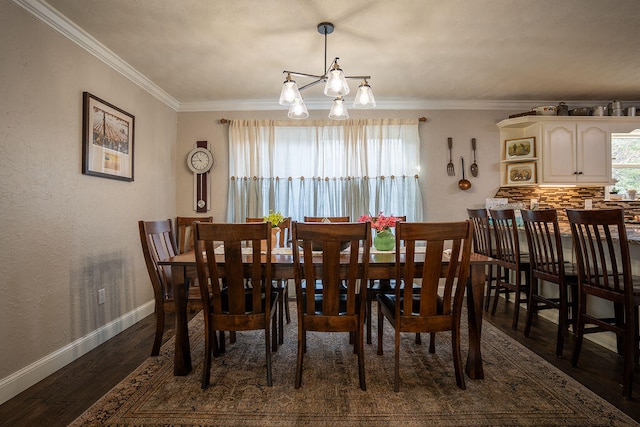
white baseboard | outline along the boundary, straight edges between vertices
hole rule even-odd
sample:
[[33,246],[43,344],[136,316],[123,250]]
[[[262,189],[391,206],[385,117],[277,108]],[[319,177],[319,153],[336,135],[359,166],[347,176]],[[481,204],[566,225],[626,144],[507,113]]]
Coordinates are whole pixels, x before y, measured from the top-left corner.
[[154,312],[154,301],[152,300],[77,340],[0,380],[0,404],[2,404],[55,372],[118,334]]

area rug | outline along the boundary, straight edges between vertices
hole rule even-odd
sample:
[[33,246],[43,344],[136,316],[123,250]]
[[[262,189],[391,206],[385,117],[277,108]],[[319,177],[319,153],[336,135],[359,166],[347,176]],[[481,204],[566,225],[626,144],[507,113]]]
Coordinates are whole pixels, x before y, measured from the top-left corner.
[[[309,333],[301,389],[294,389],[297,326],[292,305],[292,324],[286,325],[285,342],[273,356],[273,386],[267,388],[263,336],[260,332],[239,333],[236,343],[227,345],[227,352],[212,362],[211,387],[202,391],[200,384],[204,343],[202,313],[189,322],[193,370],[187,377],[173,377],[173,338],[162,347],[160,356],[150,358],[70,425],[75,426],[243,426],[256,425],[279,426],[320,425],[343,426],[517,426],[629,426],[637,423],[604,400],[486,322],[483,323],[482,340],[485,380],[466,379],[466,391],[456,387],[450,345],[450,334],[437,334],[435,355],[428,353],[428,341],[416,346],[413,334],[404,335],[401,344],[400,393],[393,393],[394,354],[392,328],[385,328],[385,355],[376,355],[376,345],[365,345],[367,391],[362,391],[358,384],[357,360],[345,334],[325,334]],[[466,361],[466,343],[463,339],[463,356]]]

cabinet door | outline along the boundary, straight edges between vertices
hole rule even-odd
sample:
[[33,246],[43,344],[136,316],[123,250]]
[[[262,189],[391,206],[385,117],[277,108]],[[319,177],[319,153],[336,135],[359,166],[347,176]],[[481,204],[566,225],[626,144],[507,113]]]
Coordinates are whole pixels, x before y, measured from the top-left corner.
[[606,126],[598,125],[578,124],[577,131],[577,153],[576,151],[578,169],[577,182],[582,183],[601,183],[605,184],[609,182],[611,178],[611,146],[610,133]]
[[544,125],[543,130],[542,183],[556,183],[563,184],[576,182],[577,167],[576,162],[577,141],[576,134],[576,125],[573,123],[552,123]]

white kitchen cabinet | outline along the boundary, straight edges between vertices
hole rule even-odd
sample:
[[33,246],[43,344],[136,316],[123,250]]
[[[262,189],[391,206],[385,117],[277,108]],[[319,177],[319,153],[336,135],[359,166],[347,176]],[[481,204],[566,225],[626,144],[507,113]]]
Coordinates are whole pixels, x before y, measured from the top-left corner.
[[611,180],[611,141],[608,126],[604,123],[588,123],[561,122],[543,124],[542,149],[542,175],[539,183],[548,184],[596,184],[607,185]]
[[640,116],[631,117],[551,116],[525,116],[516,118],[503,120],[497,124],[500,132],[500,154],[501,186],[511,186],[520,185],[509,182],[507,173],[509,168],[513,168],[513,162],[506,154],[505,141],[520,138],[535,138],[535,157],[529,160],[534,162],[536,173],[536,184],[598,186],[610,185],[611,181],[611,132],[630,132],[640,127]]

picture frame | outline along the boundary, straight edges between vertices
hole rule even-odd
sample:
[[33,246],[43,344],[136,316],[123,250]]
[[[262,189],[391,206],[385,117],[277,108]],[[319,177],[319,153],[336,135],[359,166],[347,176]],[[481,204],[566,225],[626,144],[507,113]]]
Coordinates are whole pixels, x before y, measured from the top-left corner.
[[83,128],[82,147],[83,153],[82,174],[125,181],[134,181],[134,151],[135,117],[129,113],[107,102],[88,92],[83,92]]
[[536,162],[520,162],[507,165],[507,184],[534,184],[537,182],[536,173]]
[[528,138],[509,139],[505,141],[505,160],[513,160],[533,158],[535,157],[535,137],[526,137]]

